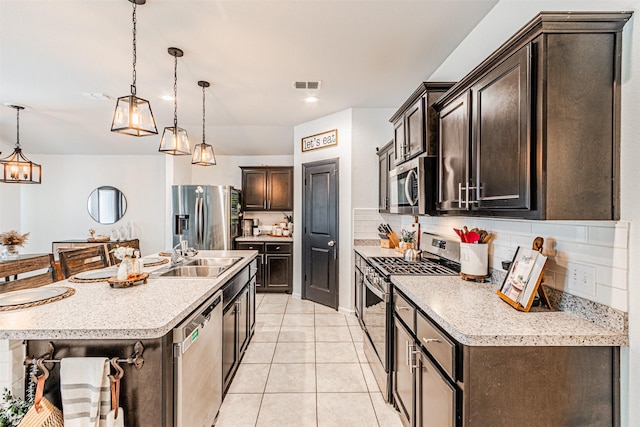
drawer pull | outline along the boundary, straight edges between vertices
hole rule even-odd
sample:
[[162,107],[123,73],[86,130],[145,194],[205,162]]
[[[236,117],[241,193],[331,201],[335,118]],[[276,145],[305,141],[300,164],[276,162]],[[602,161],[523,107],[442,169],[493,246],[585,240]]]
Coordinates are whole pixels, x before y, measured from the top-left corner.
[[395,306],[395,310],[397,311],[404,310],[411,310],[411,308],[409,307],[401,307]]
[[423,336],[422,340],[427,344],[432,342],[439,343],[442,341],[440,339],[430,338],[424,338]]
[[280,250],[281,248],[282,247],[278,246],[274,249],[276,250]]

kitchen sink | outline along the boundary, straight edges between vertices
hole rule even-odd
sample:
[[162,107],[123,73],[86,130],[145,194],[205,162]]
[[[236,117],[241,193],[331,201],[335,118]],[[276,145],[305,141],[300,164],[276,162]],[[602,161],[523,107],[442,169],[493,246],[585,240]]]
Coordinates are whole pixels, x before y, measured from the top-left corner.
[[229,267],[233,265],[242,259],[241,257],[221,257],[217,258],[198,258],[186,261],[183,265],[186,266],[196,266],[219,267],[217,266]]
[[198,277],[205,278],[213,278],[217,277],[223,272],[243,258],[240,257],[213,257],[209,258],[199,258],[188,260],[180,264],[163,268],[156,271],[151,274],[152,277],[163,278],[178,278],[182,277],[189,278],[194,278]]
[[205,266],[188,266],[183,265],[179,266],[171,267],[165,270],[157,272],[156,277],[168,278],[169,277],[192,277],[215,278],[228,268],[224,266],[217,266],[213,267]]

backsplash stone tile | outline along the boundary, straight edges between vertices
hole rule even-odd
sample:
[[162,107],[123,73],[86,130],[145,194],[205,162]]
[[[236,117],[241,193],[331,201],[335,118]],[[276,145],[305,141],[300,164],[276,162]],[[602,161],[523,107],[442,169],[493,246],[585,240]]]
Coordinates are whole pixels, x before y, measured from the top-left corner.
[[[550,258],[545,272],[546,284],[557,291],[605,305],[618,312],[626,313],[628,309],[628,285],[629,221],[534,221],[511,219],[454,217],[438,217],[420,216],[419,221],[422,231],[449,236],[455,236],[452,228],[460,228],[465,225],[470,229],[474,227],[483,228],[495,235],[489,248],[489,265],[494,271],[503,272],[501,262],[512,259],[518,246],[530,247],[534,238],[539,235],[545,239],[545,249],[543,253]],[[377,227],[378,223],[388,223],[398,233],[402,227],[413,223],[414,216],[385,214],[378,214],[377,209],[359,208],[353,210],[354,240],[363,239],[374,239],[378,237]],[[570,265],[589,266],[595,269],[595,286],[576,289],[571,288],[568,278],[569,274],[568,269]]]

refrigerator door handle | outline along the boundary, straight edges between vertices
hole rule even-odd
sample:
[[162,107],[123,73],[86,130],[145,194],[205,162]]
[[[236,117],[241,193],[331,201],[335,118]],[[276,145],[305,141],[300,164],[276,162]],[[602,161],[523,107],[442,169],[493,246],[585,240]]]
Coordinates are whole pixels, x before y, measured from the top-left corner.
[[199,245],[203,245],[204,237],[204,221],[203,202],[203,198],[199,198],[198,220],[199,223],[198,228],[198,243]]

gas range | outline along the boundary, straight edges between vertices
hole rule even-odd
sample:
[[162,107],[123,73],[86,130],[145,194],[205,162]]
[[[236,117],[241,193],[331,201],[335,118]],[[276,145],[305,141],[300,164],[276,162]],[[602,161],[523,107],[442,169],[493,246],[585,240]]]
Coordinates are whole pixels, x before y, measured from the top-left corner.
[[425,259],[418,261],[407,261],[402,258],[396,257],[372,257],[368,259],[372,265],[379,273],[387,278],[391,275],[458,275],[460,270],[457,264],[438,258]]

